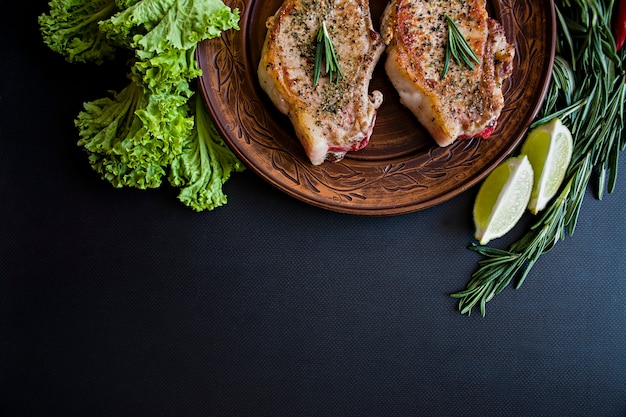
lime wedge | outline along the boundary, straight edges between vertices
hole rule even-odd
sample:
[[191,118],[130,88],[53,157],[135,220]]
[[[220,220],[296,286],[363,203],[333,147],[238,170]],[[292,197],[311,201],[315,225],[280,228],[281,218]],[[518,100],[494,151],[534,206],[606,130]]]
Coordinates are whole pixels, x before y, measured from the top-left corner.
[[573,143],[571,131],[556,118],[531,130],[521,148],[521,154],[527,155],[534,172],[534,183],[528,208],[535,215],[545,207],[558,191],[563,181],[571,159],[573,150]]
[[502,236],[515,226],[525,211],[528,204],[533,186],[533,170],[528,158],[524,155],[507,159],[492,171],[481,185],[475,201],[473,214],[476,231],[474,237],[483,245],[494,239]]

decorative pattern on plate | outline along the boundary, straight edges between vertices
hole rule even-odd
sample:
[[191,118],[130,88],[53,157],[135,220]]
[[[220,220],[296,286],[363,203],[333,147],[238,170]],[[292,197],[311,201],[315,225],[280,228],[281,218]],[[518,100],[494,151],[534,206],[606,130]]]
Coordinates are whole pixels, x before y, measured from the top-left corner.
[[[234,151],[248,167],[275,186],[296,198],[323,208],[352,214],[385,215],[405,213],[433,206],[454,197],[477,183],[515,148],[541,104],[549,80],[554,52],[555,28],[553,5],[539,0],[506,0],[490,3],[504,27],[510,42],[516,45],[515,69],[511,78],[504,86],[506,104],[495,132],[490,138],[459,141],[446,148],[439,148],[400,103],[383,70],[376,69],[371,87],[381,90],[385,97],[369,147],[354,154],[349,153],[343,161],[315,166],[310,164],[294,134],[289,120],[275,109],[258,85],[256,71],[265,34],[265,20],[277,10],[282,0],[233,0],[225,3],[241,11],[240,31],[226,31],[222,37],[200,43],[197,57],[203,72],[200,83],[205,100],[218,128]],[[372,0],[370,5],[375,24],[388,2]]]

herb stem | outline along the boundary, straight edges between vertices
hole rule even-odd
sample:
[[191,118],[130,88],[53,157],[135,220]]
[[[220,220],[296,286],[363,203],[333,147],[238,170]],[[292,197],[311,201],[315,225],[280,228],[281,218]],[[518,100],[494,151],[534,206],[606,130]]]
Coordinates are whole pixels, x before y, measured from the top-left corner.
[[325,62],[325,70],[329,77],[330,82],[338,82],[339,78],[343,78],[344,74],[341,70],[333,43],[325,22],[323,20],[316,35],[316,53],[314,63],[314,76],[313,85],[317,87],[321,73],[322,63]]
[[459,67],[464,65],[473,71],[474,68],[474,64],[480,64],[480,61],[461,32],[456,24],[448,15],[444,13],[444,17],[448,26],[448,33],[444,59],[444,67],[442,73],[442,80],[446,76],[449,69],[450,59],[452,57]]

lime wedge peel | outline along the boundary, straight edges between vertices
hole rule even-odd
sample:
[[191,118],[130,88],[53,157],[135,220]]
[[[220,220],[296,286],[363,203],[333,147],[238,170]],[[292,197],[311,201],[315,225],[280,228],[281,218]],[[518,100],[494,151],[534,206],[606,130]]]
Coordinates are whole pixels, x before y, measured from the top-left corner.
[[494,239],[501,237],[513,228],[522,216],[528,205],[533,187],[533,169],[526,154],[516,157],[511,157],[496,167],[487,177],[480,188],[475,201],[473,214],[476,231],[475,236],[482,246]]
[[528,208],[531,213],[536,214],[545,208],[548,203],[556,194],[559,190],[571,161],[573,150],[573,140],[570,130],[556,117],[549,122],[536,127],[529,132],[526,139],[521,148],[521,154],[526,155],[533,168],[534,174],[534,184]]

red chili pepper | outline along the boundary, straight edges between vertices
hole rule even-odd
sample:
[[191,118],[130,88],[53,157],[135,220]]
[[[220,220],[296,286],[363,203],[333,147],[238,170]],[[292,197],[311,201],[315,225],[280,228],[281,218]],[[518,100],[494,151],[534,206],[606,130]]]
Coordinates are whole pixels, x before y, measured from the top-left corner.
[[626,0],[619,0],[617,7],[617,14],[614,20],[614,30],[616,43],[616,47],[618,51],[621,49],[625,42],[626,38]]

